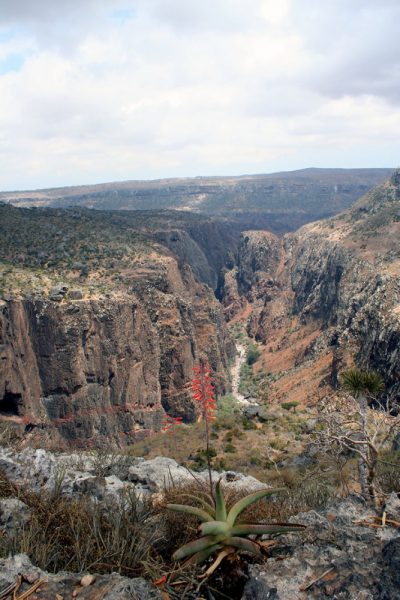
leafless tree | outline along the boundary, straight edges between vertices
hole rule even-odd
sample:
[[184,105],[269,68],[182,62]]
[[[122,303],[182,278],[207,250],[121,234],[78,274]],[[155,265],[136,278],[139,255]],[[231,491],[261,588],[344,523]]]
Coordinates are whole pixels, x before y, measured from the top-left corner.
[[359,468],[359,476],[362,495],[366,500],[371,499],[375,504],[377,493],[375,483],[376,469],[380,452],[388,446],[393,438],[400,429],[400,414],[396,414],[390,405],[382,403],[375,399],[370,409],[351,394],[340,397],[323,399],[319,402],[317,423],[313,431],[313,442],[318,450],[325,456],[330,455],[336,460],[340,460],[340,455],[344,455],[351,451],[357,455]]

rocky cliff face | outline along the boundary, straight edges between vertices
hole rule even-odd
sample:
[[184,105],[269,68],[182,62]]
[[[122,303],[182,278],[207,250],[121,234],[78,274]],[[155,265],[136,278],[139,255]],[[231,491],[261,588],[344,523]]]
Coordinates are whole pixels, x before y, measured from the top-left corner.
[[[223,299],[226,314],[232,317],[240,311],[244,297],[251,304],[252,312],[248,325],[249,334],[267,345],[278,331],[282,335],[280,343],[269,349],[275,352],[290,348],[289,336],[291,327],[297,331],[311,326],[316,332],[312,340],[295,355],[293,367],[326,352],[331,354],[333,383],[345,355],[363,368],[376,368],[384,377],[389,395],[393,398],[400,398],[400,359],[399,355],[400,335],[400,253],[397,248],[400,230],[399,171],[388,182],[378,188],[353,208],[341,215],[337,221],[331,220],[306,226],[294,234],[288,234],[281,240],[272,235],[264,236],[257,232],[247,232],[242,235],[238,250],[239,261],[238,268],[225,274],[226,290]],[[232,281],[233,277],[237,283],[236,295]],[[289,324],[294,315],[297,325]]]
[[110,296],[75,300],[52,301],[44,298],[17,299],[1,302],[0,313],[0,407],[3,417],[40,427],[48,423],[56,428],[63,443],[89,445],[105,438],[113,439],[122,444],[135,441],[160,429],[165,410],[191,421],[199,412],[191,399],[190,386],[192,367],[196,361],[207,356],[215,373],[215,388],[220,395],[229,389],[227,374],[228,359],[233,356],[234,346],[225,326],[220,306],[207,286],[196,285],[189,266],[182,264],[180,270],[175,259],[171,257],[160,266],[141,275],[137,272],[124,282],[130,293],[117,293]]
[[305,235],[301,241],[292,270],[292,288],[294,292],[294,309],[304,323],[320,318],[323,330],[330,328],[330,345],[335,348],[334,361],[347,349],[354,351],[356,363],[363,368],[375,368],[383,375],[389,392],[392,397],[400,399],[400,358],[399,354],[400,334],[400,322],[398,310],[400,302],[400,281],[398,277],[384,272],[379,268],[358,258],[354,251],[347,249],[338,243],[332,243],[311,233]]

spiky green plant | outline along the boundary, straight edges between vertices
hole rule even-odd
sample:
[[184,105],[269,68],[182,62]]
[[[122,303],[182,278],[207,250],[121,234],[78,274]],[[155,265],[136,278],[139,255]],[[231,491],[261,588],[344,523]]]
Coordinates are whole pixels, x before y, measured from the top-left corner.
[[385,387],[383,380],[379,373],[372,371],[363,371],[357,368],[356,368],[343,372],[341,379],[341,385],[342,389],[351,393],[355,398],[359,398],[360,396],[369,395],[375,397],[382,391],[384,391]]
[[204,510],[192,506],[168,504],[166,509],[193,515],[199,518],[202,522],[198,530],[201,537],[181,547],[174,553],[173,558],[179,560],[189,557],[187,564],[199,564],[218,550],[238,549],[262,556],[262,546],[255,540],[248,538],[252,535],[259,536],[266,534],[271,534],[303,531],[306,526],[295,524],[278,523],[270,524],[255,523],[237,520],[238,515],[251,504],[264,497],[283,491],[284,488],[260,490],[245,497],[234,504],[227,513],[224,497],[221,488],[221,479],[216,483],[215,495],[216,504],[215,508],[202,499],[195,496],[190,496],[203,506]]

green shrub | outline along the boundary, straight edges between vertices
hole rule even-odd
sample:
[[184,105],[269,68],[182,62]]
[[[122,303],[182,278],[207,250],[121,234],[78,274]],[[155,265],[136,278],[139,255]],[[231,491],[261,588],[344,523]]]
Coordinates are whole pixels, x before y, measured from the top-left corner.
[[218,471],[225,471],[229,470],[228,466],[225,459],[223,458],[217,458],[214,463],[213,468]]
[[246,363],[250,366],[254,364],[256,362],[260,355],[260,353],[255,343],[251,341],[248,348],[246,359]]
[[238,402],[236,398],[231,394],[227,394],[227,395],[220,397],[217,401],[217,407],[220,414],[227,413],[231,414],[231,413],[235,412],[235,410],[238,406]]
[[243,429],[246,430],[253,430],[257,429],[257,427],[255,423],[253,421],[249,420],[248,420],[244,417],[242,420]]
[[225,446],[224,451],[226,453],[236,453],[237,451],[237,449],[233,444],[229,443]]
[[271,447],[277,450],[281,450],[285,447],[286,443],[282,440],[278,439],[270,441],[270,445]]
[[292,401],[290,402],[284,403],[281,405],[283,409],[289,411],[292,407],[293,409],[293,411],[296,412],[296,407],[301,403],[297,401]]

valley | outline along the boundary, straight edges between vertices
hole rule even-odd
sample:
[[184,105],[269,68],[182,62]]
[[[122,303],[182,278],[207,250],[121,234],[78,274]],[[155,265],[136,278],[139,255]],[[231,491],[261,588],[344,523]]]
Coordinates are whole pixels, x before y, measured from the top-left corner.
[[[284,403],[297,402],[305,408],[315,405],[320,398],[336,394],[339,372],[354,365],[378,370],[385,379],[388,397],[396,402],[400,395],[399,344],[400,187],[399,172],[339,214],[304,226],[280,238],[268,231],[239,231],[227,220],[183,211],[100,211],[84,208],[20,208],[1,203],[1,372],[2,418],[29,428],[35,433],[58,437],[63,445],[90,445],[103,438],[126,445],[158,432],[164,411],[192,423],[199,416],[190,391],[193,365],[204,357],[210,361],[217,398],[231,393],[233,376],[234,396],[245,409],[249,401],[265,410],[274,410]],[[238,360],[235,337],[242,357]],[[253,361],[244,359],[252,350]]]
[[[249,230],[240,218],[178,210],[110,210],[81,207],[27,206],[0,203],[0,528],[0,578],[4,583],[24,569],[24,592],[32,578],[41,577],[40,597],[93,597],[107,589],[147,598],[196,598],[212,589],[216,598],[259,598],[275,584],[282,599],[320,597],[354,590],[381,589],[391,595],[397,584],[392,572],[399,541],[400,502],[398,498],[399,436],[398,422],[387,438],[379,430],[376,443],[382,445],[374,474],[378,498],[374,503],[360,497],[359,466],[355,449],[323,444],[322,410],[341,410],[347,400],[341,385],[342,374],[352,368],[378,372],[385,384],[382,407],[366,407],[367,427],[380,426],[385,402],[397,416],[400,402],[400,174],[400,169],[355,202],[320,220],[305,219],[297,229],[270,231],[259,226]],[[284,487],[279,502],[265,499],[246,509],[245,519],[306,524],[305,533],[281,534],[264,542],[262,558],[238,551],[206,574],[192,565],[193,579],[174,581],[174,551],[194,537],[199,519],[187,514],[172,515],[171,503],[188,504],[188,496],[202,507],[210,476],[214,486],[220,478],[229,505],[251,492]],[[193,398],[193,366],[208,360],[217,409],[206,436],[202,405]],[[321,578],[311,582],[318,595],[308,593],[310,580],[309,555]],[[165,432],[165,415],[177,420],[173,437]],[[326,568],[325,556],[343,566],[336,574]],[[358,557],[367,553],[376,566],[374,573]]]

